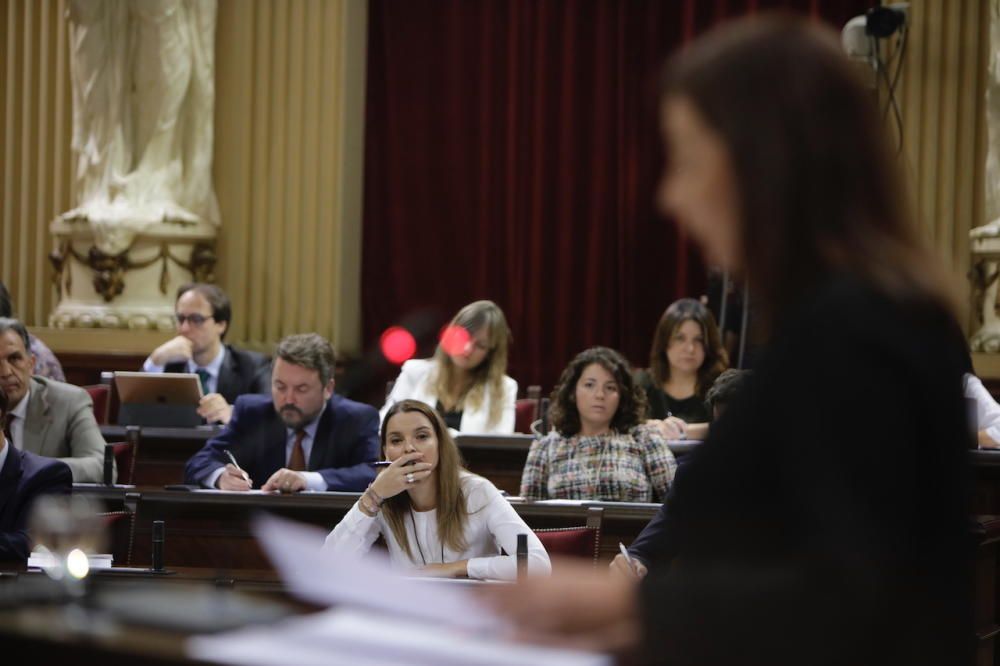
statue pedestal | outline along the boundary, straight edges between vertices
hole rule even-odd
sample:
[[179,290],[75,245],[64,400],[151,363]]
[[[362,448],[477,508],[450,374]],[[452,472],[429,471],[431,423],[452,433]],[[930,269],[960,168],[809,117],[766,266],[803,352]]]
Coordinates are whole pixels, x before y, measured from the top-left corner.
[[970,338],[970,351],[975,352],[995,353],[1000,352],[1000,319],[997,315],[997,300],[1000,272],[1000,236],[984,233],[989,225],[972,230],[970,237],[971,266],[969,276],[972,288],[973,308],[978,315],[980,326]]
[[137,234],[126,249],[118,254],[106,254],[99,249],[91,225],[84,221],[69,221],[58,217],[50,227],[59,247],[49,255],[55,271],[53,279],[59,294],[59,304],[49,318],[49,325],[58,328],[115,328],[174,331],[174,305],[177,288],[188,282],[214,282],[216,227],[208,223],[186,224],[163,222],[150,225]]

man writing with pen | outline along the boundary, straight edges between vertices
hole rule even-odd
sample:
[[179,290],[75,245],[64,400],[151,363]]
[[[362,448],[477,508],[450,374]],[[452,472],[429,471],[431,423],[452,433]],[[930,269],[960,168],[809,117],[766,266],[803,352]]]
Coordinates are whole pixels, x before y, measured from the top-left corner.
[[278,343],[271,375],[271,396],[243,395],[235,401],[231,419],[225,428],[188,461],[185,470],[185,483],[233,491],[256,489],[284,492],[315,491],[363,491],[375,477],[374,461],[378,458],[378,414],[374,408],[335,395],[333,373],[335,355],[330,343],[317,334],[290,335]]

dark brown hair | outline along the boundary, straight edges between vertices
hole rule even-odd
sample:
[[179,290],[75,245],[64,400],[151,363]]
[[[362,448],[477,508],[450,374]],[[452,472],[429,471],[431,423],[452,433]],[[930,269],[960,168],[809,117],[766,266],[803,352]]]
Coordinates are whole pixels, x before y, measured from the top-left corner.
[[[433,427],[437,441],[438,454],[437,475],[437,502],[436,513],[438,534],[443,544],[456,551],[464,551],[467,546],[464,539],[464,529],[468,515],[465,496],[462,490],[460,476],[464,469],[462,458],[457,446],[437,411],[421,401],[413,400],[403,400],[391,405],[382,422],[380,436],[382,460],[386,459],[387,426],[392,417],[399,413],[416,412],[426,417]],[[406,530],[405,515],[412,510],[408,493],[402,492],[386,500],[382,512],[400,547],[412,558],[411,550]]]
[[297,334],[287,336],[278,343],[275,353],[276,358],[280,358],[288,363],[317,371],[321,384],[324,388],[333,376],[336,362],[336,355],[331,343],[317,333]]
[[662,87],[664,103],[672,98],[688,100],[728,148],[741,206],[743,261],[765,330],[772,328],[776,315],[801,302],[826,276],[836,272],[856,277],[895,300],[931,300],[951,310],[953,301],[943,271],[918,234],[905,201],[901,181],[870,91],[863,86],[857,71],[842,52],[836,34],[814,22],[781,14],[771,14],[730,22],[713,31],[667,63]]
[[188,292],[193,291],[199,294],[208,302],[212,309],[212,318],[218,323],[226,322],[226,327],[220,337],[224,338],[229,329],[229,324],[231,320],[231,302],[227,294],[217,285],[205,283],[190,283],[181,286],[177,292],[175,302]]
[[559,382],[552,394],[549,412],[549,420],[553,427],[565,437],[573,437],[581,431],[580,415],[575,402],[575,393],[577,384],[586,367],[596,363],[600,365],[614,377],[619,387],[619,404],[610,424],[610,428],[617,433],[627,433],[645,419],[647,408],[647,400],[644,391],[634,382],[629,363],[618,351],[605,347],[593,347],[578,354],[570,363],[563,372]]
[[670,368],[667,356],[667,348],[672,337],[679,327],[686,321],[693,321],[700,326],[704,342],[705,359],[698,369],[696,393],[702,398],[722,371],[728,367],[728,356],[721,343],[720,334],[713,315],[709,309],[697,299],[685,298],[674,302],[665,311],[661,317],[655,331],[650,352],[650,373],[658,386],[670,379]]

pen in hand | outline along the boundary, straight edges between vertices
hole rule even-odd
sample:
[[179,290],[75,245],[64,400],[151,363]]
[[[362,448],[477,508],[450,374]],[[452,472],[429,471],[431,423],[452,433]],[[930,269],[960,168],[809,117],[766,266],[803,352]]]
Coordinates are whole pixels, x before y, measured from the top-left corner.
[[252,483],[246,471],[241,468],[238,463],[231,451],[227,449],[225,452],[227,456],[235,467],[240,471],[245,481],[247,482],[248,486],[252,487]]
[[622,542],[619,542],[620,551],[631,571],[636,577],[639,577],[639,573],[636,566],[635,562],[630,555],[628,551]]

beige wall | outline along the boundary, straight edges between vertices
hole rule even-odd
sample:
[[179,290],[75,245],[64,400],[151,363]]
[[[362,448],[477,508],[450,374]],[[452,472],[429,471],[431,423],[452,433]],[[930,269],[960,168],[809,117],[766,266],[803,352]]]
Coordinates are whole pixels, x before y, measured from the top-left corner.
[[[236,315],[231,339],[261,347],[294,330],[316,330],[331,337],[344,351],[359,348],[359,291],[366,17],[365,0],[220,0],[217,45],[217,91],[215,179],[223,214],[218,280],[233,296]],[[0,276],[12,289],[23,318],[42,327],[55,302],[46,255],[52,247],[46,224],[71,204],[70,118],[63,0],[0,0],[0,32],[3,36],[4,63],[0,70],[0,225]],[[983,115],[989,10],[986,0],[912,0],[912,24],[900,92],[905,134],[904,157],[920,219],[928,235],[964,286],[968,260],[967,230],[983,222],[983,179],[986,135]],[[72,336],[59,336],[61,346],[72,346]]]
[[985,111],[986,70],[988,62],[989,4],[986,0],[911,0],[911,25],[899,97],[903,116],[905,168],[912,191],[918,217],[926,234],[954,274],[965,295],[969,293],[966,276],[969,266],[968,230],[984,223],[984,183],[986,136]]
[[[365,62],[368,11],[365,0],[220,0],[216,46],[216,102],[214,178],[222,213],[217,280],[233,298],[235,318],[229,340],[262,348],[291,332],[316,331],[331,338],[344,351],[356,351],[360,345],[360,252]],[[0,224],[0,278],[11,288],[21,316],[32,326],[44,326],[55,302],[46,255],[53,247],[47,223],[72,205],[70,92],[64,0],[0,0],[0,33],[4,38],[4,63],[0,83],[0,182],[2,201]],[[60,334],[58,347],[73,348],[76,337],[85,350],[94,337]]]

